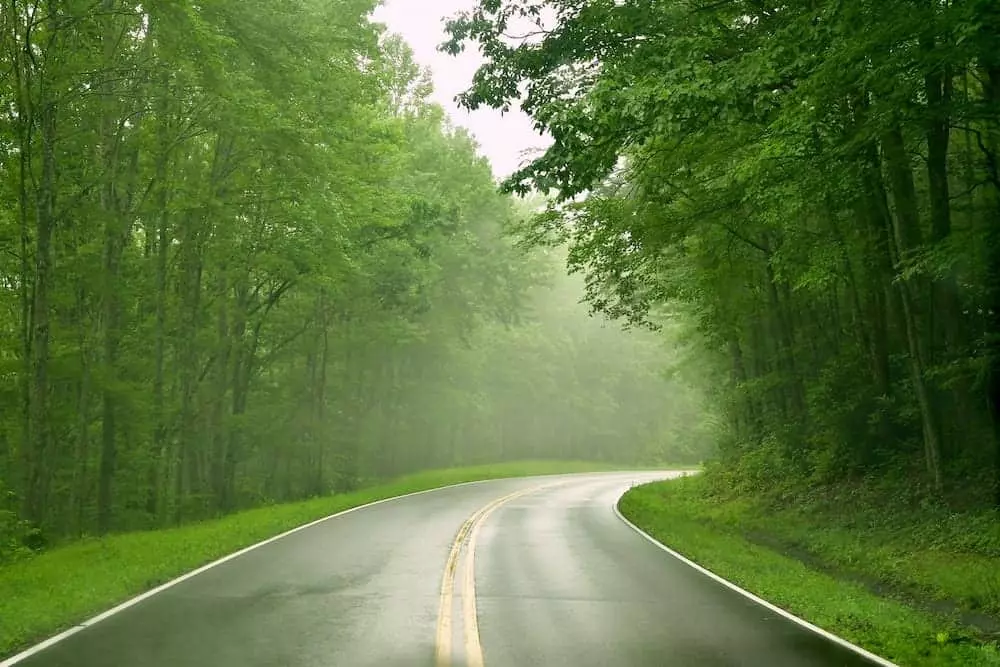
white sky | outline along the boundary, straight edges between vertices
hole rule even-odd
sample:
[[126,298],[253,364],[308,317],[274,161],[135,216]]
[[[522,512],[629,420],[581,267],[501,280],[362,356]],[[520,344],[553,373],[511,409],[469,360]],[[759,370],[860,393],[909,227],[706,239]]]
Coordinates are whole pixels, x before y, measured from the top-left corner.
[[479,53],[468,49],[458,56],[453,57],[437,51],[438,45],[445,41],[444,20],[460,11],[473,9],[477,0],[385,0],[373,15],[374,20],[385,24],[390,32],[400,34],[412,48],[416,62],[431,69],[435,91],[432,98],[447,111],[454,124],[467,128],[477,140],[484,155],[490,160],[495,175],[502,178],[509,175],[528,159],[521,153],[526,150],[546,148],[550,141],[549,137],[539,135],[532,127],[529,118],[517,108],[503,115],[497,111],[482,108],[474,112],[460,109],[453,100],[456,95],[466,90],[481,60]]

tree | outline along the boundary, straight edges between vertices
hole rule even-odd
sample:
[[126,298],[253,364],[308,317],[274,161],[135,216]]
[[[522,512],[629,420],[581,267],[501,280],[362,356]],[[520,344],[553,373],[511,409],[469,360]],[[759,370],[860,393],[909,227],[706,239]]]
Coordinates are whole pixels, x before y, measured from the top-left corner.
[[[469,136],[448,123],[405,45],[369,21],[372,2],[354,1],[149,3],[5,0],[0,27],[0,116],[0,400],[0,529],[53,542],[91,533],[158,527],[266,503],[318,495],[423,468],[533,456],[626,459],[669,456],[643,428],[665,428],[650,342],[638,346],[645,364],[621,356],[582,381],[574,371],[613,339],[590,329],[581,307],[562,305],[565,323],[536,312],[550,260],[519,250],[506,231],[525,217],[513,198],[497,192],[490,168]],[[16,540],[0,542],[0,559],[24,552]],[[559,424],[579,411],[592,417],[569,430]],[[509,365],[506,354],[524,359],[525,367]],[[642,400],[624,404],[641,386]]]
[[[763,452],[774,485],[790,479],[829,481],[921,463],[928,486],[940,493],[958,479],[984,497],[991,487],[1000,506],[1000,486],[977,473],[998,460],[996,396],[995,261],[980,251],[996,233],[995,130],[998,116],[992,72],[999,33],[996,8],[989,3],[795,3],[772,8],[753,3],[554,2],[547,11],[530,0],[487,1],[450,22],[450,52],[474,42],[487,57],[462,101],[468,107],[504,107],[517,101],[555,141],[549,151],[506,181],[506,191],[555,190],[557,203],[532,224],[534,236],[559,235],[572,241],[571,264],[587,272],[591,304],[612,315],[642,321],[661,305],[689,308],[709,349],[730,356],[728,386],[732,440],[722,455],[733,465],[752,452]],[[527,24],[535,37],[513,41],[504,35]],[[985,394],[993,407],[980,409]]]

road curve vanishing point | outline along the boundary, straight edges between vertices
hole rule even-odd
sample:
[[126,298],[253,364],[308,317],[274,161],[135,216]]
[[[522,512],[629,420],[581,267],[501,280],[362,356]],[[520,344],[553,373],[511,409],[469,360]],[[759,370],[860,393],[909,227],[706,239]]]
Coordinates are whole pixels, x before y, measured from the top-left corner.
[[679,666],[843,667],[893,665],[810,625],[710,574],[641,533],[617,513],[616,502],[629,487],[680,473],[620,472],[522,478],[458,485],[366,506],[267,541],[171,583],[4,662],[0,667],[115,667],[378,666],[382,667]]

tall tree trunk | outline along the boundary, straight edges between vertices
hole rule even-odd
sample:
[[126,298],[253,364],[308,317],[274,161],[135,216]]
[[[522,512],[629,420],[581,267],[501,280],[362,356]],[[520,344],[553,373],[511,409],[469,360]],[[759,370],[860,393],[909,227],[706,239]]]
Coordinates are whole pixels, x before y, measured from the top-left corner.
[[50,331],[50,293],[53,275],[53,255],[52,244],[56,221],[57,171],[55,150],[57,138],[57,104],[48,98],[47,91],[41,97],[39,116],[42,152],[41,178],[38,187],[38,203],[36,208],[34,296],[32,310],[32,372],[33,390],[31,400],[31,429],[32,441],[27,451],[29,458],[27,467],[28,477],[26,485],[24,516],[29,521],[40,523],[46,518],[50,472],[47,467],[51,438],[50,392],[49,379]]
[[[865,224],[863,237],[870,249],[865,262],[871,290],[867,302],[868,321],[871,327],[871,349],[874,377],[879,397],[888,400],[892,395],[892,382],[890,360],[891,342],[890,331],[893,326],[900,330],[905,330],[901,315],[902,309],[900,293],[894,284],[894,268],[891,236],[892,224],[882,172],[876,146],[872,142],[862,151],[863,169],[859,187],[864,194],[859,215]],[[878,434],[885,444],[890,443],[892,436],[891,420],[884,406],[879,408],[878,423]]]
[[737,416],[742,417],[746,425],[744,432],[737,435],[741,442],[754,442],[763,435],[763,426],[760,414],[753,396],[746,391],[747,375],[743,352],[739,339],[735,332],[728,334],[728,348],[731,361],[731,380],[735,387],[743,387],[738,389],[739,395],[743,395],[743,402],[742,411],[746,414],[740,415],[740,406],[735,406]]
[[[928,149],[927,169],[932,244],[942,244],[951,235],[951,210],[948,162],[950,135],[950,107],[953,89],[951,66],[942,66],[927,73],[924,80],[927,103],[926,137]],[[961,314],[958,285],[954,275],[950,271],[947,275],[934,278],[930,284],[931,296],[928,306],[930,342],[927,362],[932,365],[946,362],[951,355],[957,354],[961,339]],[[950,390],[930,382],[930,390],[936,412],[940,415],[943,436],[941,444],[943,459],[951,458],[959,453],[951,450],[962,441],[961,430],[970,420],[962,386]],[[931,58],[936,45],[933,38],[924,38],[921,42],[924,52]]]
[[[950,133],[950,119],[948,108],[951,102],[951,76],[950,67],[925,75],[925,88],[928,101],[927,141],[928,149],[927,171],[928,177],[931,223],[931,242],[942,243],[951,234],[951,212],[948,170],[948,157]],[[933,297],[930,311],[933,321],[934,344],[931,349],[935,355],[955,344],[959,336],[959,320],[958,289],[954,277],[950,275],[933,283]],[[932,50],[933,43],[924,47]]]
[[321,291],[318,302],[319,312],[318,320],[321,327],[321,341],[318,372],[315,388],[314,421],[318,428],[320,436],[314,446],[317,448],[316,459],[315,484],[316,493],[323,494],[327,493],[325,469],[326,462],[325,452],[329,446],[328,437],[329,430],[326,424],[326,399],[327,375],[329,360],[329,324],[327,320],[327,306],[325,300],[325,294]]
[[768,296],[774,322],[775,338],[779,346],[777,361],[784,375],[781,382],[785,387],[783,405],[792,419],[797,422],[806,418],[804,393],[797,366],[793,326],[789,310],[792,305],[782,298],[781,293],[787,294],[783,290],[779,294],[779,283],[769,260],[765,264]]
[[[18,147],[18,172],[17,176],[19,249],[20,255],[20,274],[18,278],[18,292],[20,304],[21,370],[19,390],[21,399],[21,449],[26,461],[32,460],[29,453],[34,445],[31,424],[32,416],[33,330],[32,317],[33,309],[31,287],[33,281],[31,255],[31,219],[29,185],[31,180],[30,165],[33,153],[32,140],[32,131],[34,123],[31,95],[31,69],[26,64],[26,53],[33,48],[30,26],[24,26],[23,35],[18,34],[22,24],[18,17],[16,0],[10,0],[8,7],[9,31],[7,44],[14,77],[16,113],[15,128]],[[16,464],[11,460],[11,468]]]
[[259,328],[254,329],[252,339],[249,344],[246,340],[248,297],[248,289],[243,285],[236,290],[236,301],[233,314],[232,332],[231,336],[233,348],[231,391],[231,413],[234,418],[232,426],[228,430],[229,441],[226,450],[224,481],[227,496],[232,504],[236,502],[236,470],[242,454],[243,431],[244,427],[241,417],[245,414],[250,383],[259,335]]
[[[156,235],[154,267],[155,304],[154,309],[154,373],[152,390],[153,416],[153,434],[147,470],[147,492],[145,504],[146,511],[152,518],[159,514],[161,477],[168,450],[167,437],[168,430],[165,401],[167,337],[168,275],[168,264],[171,240],[169,207],[170,203],[170,187],[168,183],[170,160],[170,111],[168,86],[169,78],[165,64],[160,62],[156,94],[158,99],[155,117],[157,143],[154,170],[154,210],[150,213],[156,221]],[[160,27],[155,14],[150,14],[150,34],[158,34]]]
[[196,487],[197,477],[193,472],[195,467],[193,450],[196,434],[195,393],[197,389],[197,371],[198,349],[196,344],[201,305],[201,267],[199,230],[195,229],[196,223],[193,216],[188,215],[179,252],[181,259],[179,286],[181,307],[179,334],[176,342],[180,381],[180,408],[177,451],[174,463],[174,520],[177,524],[185,517],[185,494]]
[[[120,103],[116,99],[118,92],[112,83],[102,84],[99,163],[104,171],[100,197],[100,210],[104,220],[104,236],[102,298],[103,340],[103,370],[101,455],[98,474],[97,527],[99,533],[104,533],[111,529],[113,510],[113,486],[118,454],[117,443],[118,384],[120,372],[118,360],[121,334],[121,270],[125,241],[126,213],[122,207],[119,179],[122,137],[119,132]],[[120,36],[125,29],[116,15],[118,0],[103,0],[102,9],[105,13],[102,30],[103,63],[108,72],[115,70],[118,58],[117,50]]]
[[[899,286],[908,347],[911,378],[920,408],[923,433],[925,463],[935,490],[941,491],[943,487],[941,464],[940,429],[925,376],[926,358],[919,325],[913,277],[899,280]],[[895,211],[892,217],[894,257],[899,268],[905,272],[904,264],[909,254],[921,245],[918,209],[911,165],[905,150],[902,134],[898,127],[893,127],[883,138],[886,166],[892,188]]]
[[87,529],[86,511],[91,498],[89,498],[90,471],[89,466],[90,460],[91,380],[91,354],[87,328],[83,325],[87,320],[87,293],[82,287],[77,290],[77,317],[80,323],[78,334],[78,342],[81,370],[77,396],[78,430],[75,456],[76,464],[74,468],[75,522],[75,532],[81,536]]
[[[992,187],[991,207],[987,251],[987,275],[989,319],[986,334],[988,366],[987,389],[987,402],[991,417],[994,453],[994,474],[993,499],[995,507],[1000,511],[1000,54],[994,47],[986,57],[984,96],[990,115],[990,131],[985,144],[980,147],[985,153],[987,174]],[[1000,27],[1000,12],[996,13],[996,24]],[[987,43],[1000,44],[1000,39],[994,38]]]
[[211,466],[212,489],[215,497],[216,508],[224,512],[230,509],[230,499],[227,492],[226,473],[228,455],[226,451],[229,439],[226,427],[225,418],[230,371],[230,358],[232,346],[228,313],[228,283],[225,276],[226,266],[220,266],[217,293],[217,329],[216,354],[214,364],[212,406],[212,439]]

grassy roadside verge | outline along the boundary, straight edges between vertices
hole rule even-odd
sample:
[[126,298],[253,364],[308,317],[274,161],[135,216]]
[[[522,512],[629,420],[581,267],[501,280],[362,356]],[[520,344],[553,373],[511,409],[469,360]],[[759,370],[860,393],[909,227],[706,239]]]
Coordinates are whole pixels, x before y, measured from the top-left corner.
[[513,477],[612,470],[616,467],[587,462],[525,461],[483,466],[427,471],[347,494],[338,494],[301,502],[264,507],[170,529],[118,534],[101,539],[88,539],[49,551],[29,559],[0,567],[0,658],[10,655],[29,644],[64,629],[92,615],[209,562],[267,538],[328,515],[377,500],[463,482]]
[[[762,534],[786,544],[791,530],[799,539],[796,548],[808,549],[809,521],[801,512],[768,510],[749,502],[710,495],[707,480],[699,476],[635,487],[624,495],[619,506],[624,515],[659,541],[734,583],[807,620],[905,667],[974,665],[978,667],[1000,666],[1000,648],[955,617],[924,608],[910,599],[890,593],[878,595],[852,575],[872,575],[879,566],[879,557],[870,562],[858,557],[853,570],[837,570],[841,562],[828,554],[846,551],[847,531],[839,534],[839,540],[830,536],[835,528],[826,526],[813,514],[814,528],[822,537],[804,559],[760,543]],[[893,551],[870,536],[854,534],[851,551],[856,557],[867,551]],[[948,562],[939,552],[936,557],[942,579],[960,579],[965,575],[961,558]]]

